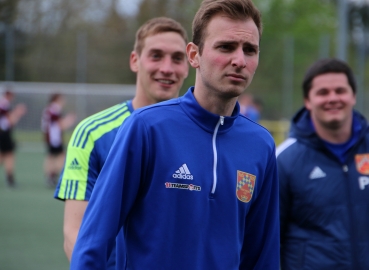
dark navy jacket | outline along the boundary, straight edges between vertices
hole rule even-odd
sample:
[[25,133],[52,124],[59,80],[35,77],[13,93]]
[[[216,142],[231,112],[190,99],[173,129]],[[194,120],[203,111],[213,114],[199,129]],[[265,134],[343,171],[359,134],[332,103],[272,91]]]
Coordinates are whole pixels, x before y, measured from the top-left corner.
[[277,150],[277,162],[280,181],[281,263],[282,270],[296,269],[313,270],[360,270],[369,269],[369,135],[367,122],[359,113],[354,112],[355,121],[360,125],[357,141],[348,151],[344,164],[324,146],[324,142],[319,139],[311,125],[309,112],[302,108],[292,120],[291,137],[281,144]]

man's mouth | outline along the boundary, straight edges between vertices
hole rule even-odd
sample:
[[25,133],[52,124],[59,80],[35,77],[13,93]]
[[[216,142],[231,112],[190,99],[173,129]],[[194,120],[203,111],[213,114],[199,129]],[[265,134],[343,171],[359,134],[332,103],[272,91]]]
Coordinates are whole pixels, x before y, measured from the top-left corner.
[[228,77],[240,80],[246,80],[246,77],[242,75],[238,74],[227,74],[226,77]]
[[341,111],[342,108],[325,108],[325,111],[328,112],[336,112]]
[[171,85],[175,83],[173,80],[163,79],[156,79],[157,82],[164,84]]

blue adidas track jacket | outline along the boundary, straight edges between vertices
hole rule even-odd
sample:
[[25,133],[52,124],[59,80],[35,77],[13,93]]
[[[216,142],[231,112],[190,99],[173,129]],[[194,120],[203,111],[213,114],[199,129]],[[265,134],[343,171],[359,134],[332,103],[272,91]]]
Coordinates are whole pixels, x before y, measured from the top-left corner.
[[[206,269],[233,270],[239,269],[274,270],[279,269],[279,220],[278,185],[274,142],[269,132],[259,125],[240,115],[238,103],[231,117],[222,117],[212,114],[200,107],[193,95],[194,88],[191,89],[182,97],[137,110],[126,120],[118,132],[105,164],[99,176],[103,181],[98,180],[85,214],[72,257],[71,269],[105,269],[108,254],[114,245],[115,237],[122,225],[125,233],[125,247],[117,242],[117,257],[119,269],[171,269],[202,270]],[[126,266],[120,266],[119,257],[126,258]]]
[[301,109],[293,119],[291,129],[293,138],[288,139],[277,148],[277,158],[280,183],[281,245],[281,270],[324,270],[328,269],[341,270],[369,270],[369,131],[366,121],[362,116],[355,112],[354,117],[359,127],[357,142],[348,150],[346,161],[343,163],[327,149],[312,128],[309,113],[306,109]]

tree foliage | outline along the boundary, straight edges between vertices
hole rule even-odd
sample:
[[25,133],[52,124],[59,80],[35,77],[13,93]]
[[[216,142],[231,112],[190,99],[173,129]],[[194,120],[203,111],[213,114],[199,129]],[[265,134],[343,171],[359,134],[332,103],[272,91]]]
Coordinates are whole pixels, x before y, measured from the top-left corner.
[[[202,0],[141,0],[138,14],[124,15],[117,10],[118,0],[0,0],[0,18],[3,25],[11,23],[18,39],[14,57],[16,63],[15,80],[27,81],[76,82],[77,59],[81,49],[78,45],[78,36],[84,36],[86,46],[82,47],[82,51],[86,56],[86,83],[119,83],[126,84],[135,83],[135,75],[129,70],[129,56],[133,46],[135,32],[140,25],[152,17],[161,16],[169,16],[181,22],[187,31],[191,41],[191,26],[192,20]],[[334,56],[337,18],[335,1],[323,0],[254,0],[255,5],[261,9],[264,29],[261,43],[260,64],[250,90],[264,101],[264,117],[272,118],[290,117],[282,114],[283,96],[286,80],[292,80],[292,89],[288,89],[293,97],[293,111],[302,105],[300,85],[305,70],[316,59],[323,56]],[[185,82],[182,93],[194,82],[195,71],[191,69],[189,77]],[[0,58],[5,58],[5,48],[0,44]],[[292,59],[292,70],[285,69],[288,59]],[[5,28],[0,28],[0,39],[5,40]],[[0,76],[4,77],[5,67],[0,67]],[[350,14],[355,13],[352,8]]]
[[[321,41],[324,36],[332,37],[335,35],[336,23],[336,11],[335,7],[332,3],[319,0],[300,1],[298,0],[269,0],[266,4],[265,0],[260,2],[262,13],[263,25],[264,29],[261,44],[260,61],[258,70],[253,82],[252,87],[254,94],[262,97],[265,104],[264,106],[265,114],[279,117],[288,117],[291,115],[283,115],[284,97],[283,92],[287,90],[291,93],[293,102],[291,111],[295,111],[298,107],[302,105],[302,97],[300,84],[303,74],[308,66],[315,60],[321,57],[320,52],[323,46],[328,46],[329,54],[328,56],[332,56],[334,42],[328,39],[324,45]],[[286,78],[292,81],[293,89],[283,89]],[[291,58],[293,62],[292,70],[287,70],[285,66],[287,58]],[[258,7],[259,2],[255,0],[255,3]],[[290,46],[288,42],[292,43]]]

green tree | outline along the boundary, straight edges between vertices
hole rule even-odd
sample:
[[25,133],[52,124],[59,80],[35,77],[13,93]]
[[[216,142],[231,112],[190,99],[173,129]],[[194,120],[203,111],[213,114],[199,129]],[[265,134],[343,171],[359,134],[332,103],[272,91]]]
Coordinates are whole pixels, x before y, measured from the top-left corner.
[[[2,0],[0,4],[0,16],[2,24],[11,22],[15,24],[16,47],[16,80],[60,82],[76,82],[77,35],[84,32],[88,39],[85,51],[87,55],[87,70],[86,79],[88,83],[135,83],[135,75],[129,69],[129,56],[133,46],[135,32],[142,23],[156,16],[167,16],[179,21],[188,32],[190,41],[192,39],[191,26],[193,18],[202,0],[142,0],[137,14],[123,15],[116,12],[117,0],[66,0],[62,1],[28,0]],[[261,40],[261,48],[259,67],[249,90],[263,100],[264,106],[263,118],[278,119],[292,116],[283,114],[283,91],[290,87],[293,111],[302,105],[301,81],[307,67],[320,56],[333,56],[336,50],[337,12],[336,0],[253,0],[256,6],[261,10],[264,30]],[[351,22],[360,15],[362,22],[368,30],[369,21],[368,8],[354,6],[350,5]],[[181,95],[194,83],[195,70],[190,67],[190,73],[184,84]],[[291,75],[285,72],[285,62],[289,57],[294,61]],[[5,55],[4,42],[0,42],[0,59],[4,63]],[[351,42],[349,62],[356,61],[352,53],[355,48]],[[0,41],[4,41],[5,33],[2,27],[0,31]],[[287,79],[292,81],[292,86],[286,87],[284,83]],[[0,76],[4,75],[4,66],[0,66]],[[294,41],[286,44],[287,40]],[[292,45],[290,51],[288,44]]]
[[[320,57],[319,53],[321,48],[321,40],[323,36],[327,35],[331,37],[335,36],[336,22],[336,10],[334,5],[330,1],[314,0],[305,1],[293,0],[256,0],[255,5],[261,5],[263,24],[264,29],[261,41],[261,45],[260,60],[258,69],[250,90],[264,101],[264,117],[271,119],[278,119],[284,116],[281,109],[283,105],[283,79],[288,75],[284,74],[284,65],[287,54],[292,54],[293,64],[293,75],[291,74],[293,82],[293,89],[290,90],[293,94],[293,109],[295,110],[302,105],[301,90],[301,86],[302,77],[306,69],[312,62]],[[286,38],[293,39],[293,51],[287,51]],[[331,40],[328,45],[331,52],[334,43]]]

